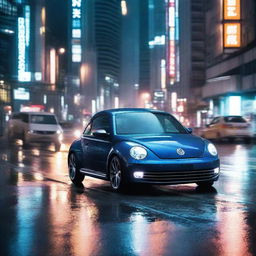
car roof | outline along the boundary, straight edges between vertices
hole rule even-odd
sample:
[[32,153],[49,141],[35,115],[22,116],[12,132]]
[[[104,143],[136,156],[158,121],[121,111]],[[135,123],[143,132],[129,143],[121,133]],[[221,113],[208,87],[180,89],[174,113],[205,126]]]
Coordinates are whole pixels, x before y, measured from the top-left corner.
[[101,111],[95,114],[94,117],[96,117],[97,116],[106,113],[104,114],[109,114],[113,115],[117,113],[121,113],[134,112],[143,112],[160,113],[169,113],[167,112],[166,112],[158,110],[153,109],[139,108],[119,108],[115,109],[110,109]]

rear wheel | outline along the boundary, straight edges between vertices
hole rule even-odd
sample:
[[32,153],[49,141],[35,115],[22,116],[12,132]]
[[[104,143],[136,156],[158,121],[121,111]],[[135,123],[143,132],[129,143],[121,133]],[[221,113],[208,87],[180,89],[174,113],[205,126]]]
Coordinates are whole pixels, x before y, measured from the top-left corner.
[[121,161],[120,160],[117,156],[114,156],[111,160],[109,166],[110,184],[113,190],[116,191],[120,191],[124,190],[127,186],[127,182],[125,182],[124,177],[124,172]]
[[210,182],[201,182],[195,183],[200,187],[204,188],[208,188],[213,187],[211,186],[215,183],[212,181]]
[[69,176],[72,182],[77,186],[81,186],[83,180],[85,175],[83,174],[79,171],[79,167],[76,155],[74,153],[70,153],[68,160],[69,174]]

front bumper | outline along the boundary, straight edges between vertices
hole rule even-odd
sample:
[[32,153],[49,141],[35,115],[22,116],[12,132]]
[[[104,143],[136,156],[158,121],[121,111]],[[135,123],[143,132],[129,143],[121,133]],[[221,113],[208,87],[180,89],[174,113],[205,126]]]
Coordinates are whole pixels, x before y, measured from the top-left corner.
[[[128,164],[127,167],[126,178],[131,182],[139,183],[158,184],[181,184],[190,183],[205,182],[203,181],[209,182],[218,180],[219,174],[214,171],[215,168],[219,168],[219,159],[212,160],[199,158],[197,159],[178,159],[158,161],[149,161],[142,163],[136,163]],[[134,172],[143,172],[143,178],[134,178]]]
[[32,133],[28,133],[26,137],[26,141],[30,143],[36,142],[49,143],[61,142],[62,138],[62,134],[56,134],[58,133],[50,134],[40,134]]

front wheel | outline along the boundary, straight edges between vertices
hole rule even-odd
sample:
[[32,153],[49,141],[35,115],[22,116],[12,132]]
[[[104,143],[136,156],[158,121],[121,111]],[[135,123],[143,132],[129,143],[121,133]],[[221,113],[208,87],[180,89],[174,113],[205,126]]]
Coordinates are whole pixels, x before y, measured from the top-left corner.
[[114,156],[111,160],[109,166],[110,184],[113,190],[116,191],[120,191],[124,190],[127,186],[127,184],[124,179],[124,171],[122,167],[122,164],[120,160],[117,156]]
[[79,169],[78,162],[75,154],[74,153],[70,153],[68,160],[69,172],[69,176],[72,182],[77,186],[81,186],[85,175],[80,172]]
[[215,183],[212,181],[210,182],[201,182],[195,183],[200,187],[204,188],[208,188],[213,187],[211,186]]

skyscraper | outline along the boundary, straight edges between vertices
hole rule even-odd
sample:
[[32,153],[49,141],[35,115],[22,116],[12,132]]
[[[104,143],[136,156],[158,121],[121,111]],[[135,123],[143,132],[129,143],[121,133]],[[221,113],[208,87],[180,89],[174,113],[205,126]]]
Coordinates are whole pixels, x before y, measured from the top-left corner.
[[81,61],[81,65],[79,71],[81,97],[83,101],[80,106],[90,111],[94,112],[101,109],[114,107],[118,97],[120,74],[120,54],[121,32],[121,8],[119,0],[111,0],[107,1],[101,0],[88,1],[82,2],[82,12],[85,16],[81,23],[81,27],[83,36],[81,36],[81,50],[82,54]]

